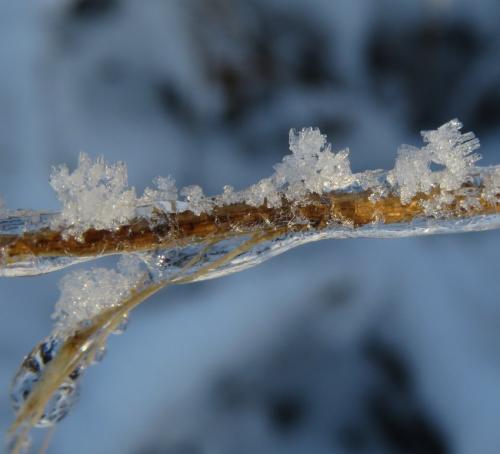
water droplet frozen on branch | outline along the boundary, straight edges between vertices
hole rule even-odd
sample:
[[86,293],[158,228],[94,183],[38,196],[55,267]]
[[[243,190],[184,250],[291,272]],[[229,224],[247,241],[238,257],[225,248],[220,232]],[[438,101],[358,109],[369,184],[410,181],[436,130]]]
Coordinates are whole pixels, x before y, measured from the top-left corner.
[[[12,382],[10,396],[12,405],[15,411],[19,412],[28,398],[29,398],[36,384],[41,380],[45,368],[54,358],[58,353],[62,344],[62,339],[55,336],[50,336],[38,344],[24,359],[19,369]],[[71,372],[64,382],[59,386],[45,406],[44,411],[40,416],[36,423],[36,427],[49,427],[55,424],[64,418],[69,412],[77,400],[79,393],[79,384],[80,370],[77,368]]]

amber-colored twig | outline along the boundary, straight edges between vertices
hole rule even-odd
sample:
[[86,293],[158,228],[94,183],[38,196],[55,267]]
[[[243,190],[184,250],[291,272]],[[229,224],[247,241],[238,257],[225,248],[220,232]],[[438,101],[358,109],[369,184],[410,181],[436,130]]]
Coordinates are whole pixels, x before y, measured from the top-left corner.
[[[189,211],[170,213],[155,211],[152,219],[137,218],[115,231],[90,229],[84,232],[81,239],[65,235],[64,231],[46,229],[17,235],[0,235],[0,247],[3,252],[3,264],[12,264],[34,257],[90,257],[100,255],[177,247],[213,239],[220,239],[260,232],[272,231],[285,226],[291,230],[319,230],[337,225],[359,227],[375,222],[387,225],[410,222],[418,218],[426,217],[422,202],[431,202],[439,196],[439,191],[434,191],[430,194],[418,194],[407,204],[403,204],[397,194],[391,194],[374,201],[370,191],[343,193],[334,192],[322,195],[311,194],[301,202],[290,202],[284,198],[281,208],[270,208],[266,206],[255,207],[242,203],[214,207],[212,211],[196,215]],[[452,219],[500,213],[500,206],[486,201],[481,195],[481,187],[470,184],[452,193],[453,201],[442,209],[443,215]],[[475,207],[464,209],[460,203],[465,199],[464,188],[478,202]]]

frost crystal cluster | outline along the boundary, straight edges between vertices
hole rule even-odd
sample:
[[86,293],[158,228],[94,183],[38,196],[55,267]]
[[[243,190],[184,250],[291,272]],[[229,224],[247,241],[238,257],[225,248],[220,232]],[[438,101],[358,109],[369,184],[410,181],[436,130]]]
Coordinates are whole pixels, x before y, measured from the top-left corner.
[[[326,139],[318,129],[306,128],[298,132],[290,130],[290,149],[292,153],[275,166],[275,173],[244,190],[236,192],[229,186],[225,186],[222,195],[211,198],[205,196],[201,187],[196,185],[188,186],[178,191],[172,177],[157,177],[154,181],[156,188],[147,188],[142,197],[138,198],[134,188],[128,188],[126,166],[120,162],[113,165],[107,164],[101,156],[93,161],[84,153],[80,154],[78,167],[71,173],[65,164],[53,170],[49,183],[55,190],[62,205],[60,217],[54,221],[54,227],[64,227],[67,234],[71,234],[82,240],[81,235],[88,228],[113,230],[134,218],[138,205],[159,205],[167,211],[175,211],[176,207],[181,206],[197,215],[210,211],[214,206],[243,202],[251,206],[280,207],[283,195],[290,201],[299,201],[308,193],[319,194],[348,187],[357,180],[351,171],[348,156],[348,150],[343,150],[335,154]],[[177,200],[179,192],[184,200],[179,204]]]
[[226,187],[222,199],[222,203],[244,202],[252,206],[260,206],[265,204],[269,207],[280,207],[284,195],[288,201],[301,201],[305,195],[313,193],[318,194],[346,188],[352,185],[357,180],[351,172],[347,149],[334,154],[331,146],[317,128],[305,128],[298,132],[294,130],[290,130],[289,141],[291,154],[284,157],[281,163],[274,165],[275,172],[271,177],[263,179],[249,188],[235,194],[230,187]]
[[67,232],[79,236],[88,228],[101,229],[115,229],[133,218],[138,202],[134,188],[128,188],[126,165],[120,162],[113,165],[107,164],[101,156],[94,163],[86,153],[80,153],[78,167],[71,174],[65,165],[55,168],[50,176],[50,183],[56,192],[62,205],[61,217],[54,222],[67,228]]
[[[473,152],[479,147],[479,142],[472,133],[461,134],[461,122],[453,119],[436,130],[421,132],[425,144],[422,148],[406,145],[400,146],[394,169],[387,172],[371,171],[355,174],[351,172],[347,149],[334,153],[331,146],[317,128],[305,128],[300,131],[290,130],[289,142],[291,153],[273,167],[276,173],[241,191],[236,191],[230,186],[225,186],[222,195],[210,198],[205,196],[200,186],[187,186],[178,191],[172,178],[155,178],[155,189],[147,188],[142,198],[137,198],[134,188],[128,189],[126,169],[123,164],[107,165],[101,157],[94,162],[85,154],[81,154],[78,168],[71,174],[64,165],[55,170],[50,180],[63,204],[60,221],[73,234],[83,233],[87,228],[104,229],[116,229],[137,215],[136,209],[145,204],[157,206],[168,212],[190,211],[197,216],[211,211],[214,207],[242,203],[252,206],[281,207],[284,201],[301,202],[310,194],[322,195],[334,191],[355,191],[361,188],[369,191],[379,199],[390,193],[399,195],[402,203],[407,204],[419,193],[428,194],[433,190],[439,190],[438,195],[420,202],[426,214],[433,216],[446,212],[446,206],[454,201],[454,191],[463,195],[459,205],[465,209],[481,207],[477,195],[469,197],[463,184],[469,182],[476,171],[475,162],[481,157]],[[70,333],[86,320],[90,320],[103,311],[120,304],[136,284],[140,273],[136,262],[125,266],[123,260],[118,270],[97,269],[72,273],[63,279],[61,286],[61,297],[55,309],[56,329],[61,333]],[[483,172],[481,195],[485,200],[496,204],[500,191],[500,172],[496,167]],[[184,199],[178,202],[178,193]]]
[[187,209],[191,211],[196,215],[200,215],[201,213],[209,211],[213,207],[213,203],[207,198],[205,196],[201,187],[197,185],[191,185],[183,188],[180,193],[185,199],[187,203]]
[[143,204],[159,205],[164,209],[167,203],[167,211],[173,211],[175,202],[177,201],[178,195],[178,191],[174,179],[170,176],[164,177],[158,176],[153,181],[156,189],[146,188],[143,197],[139,200]]
[[55,334],[63,338],[70,334],[80,327],[85,321],[89,321],[104,311],[120,305],[130,294],[132,289],[137,285],[140,274],[139,264],[133,259],[123,258],[119,263],[118,270],[103,268],[96,268],[71,272],[62,278],[60,285],[60,297],[56,304],[52,318],[56,320]]
[[298,132],[291,130],[289,139],[291,155],[285,156],[282,162],[276,165],[274,179],[279,189],[284,187],[284,193],[289,200],[299,200],[309,193],[319,194],[345,188],[355,183],[355,178],[351,172],[347,149],[341,151],[336,154],[332,152],[331,145],[327,143],[326,136],[321,134],[319,129],[307,128]]
[[[474,163],[481,158],[478,154],[473,153],[479,146],[479,141],[472,132],[461,134],[462,123],[455,119],[432,131],[423,131],[421,134],[426,145],[421,149],[407,145],[402,145],[398,152],[395,167],[388,175],[389,183],[398,187],[402,202],[406,204],[418,193],[429,193],[433,187],[438,187],[443,191],[451,191],[460,188],[469,178],[474,168]],[[439,170],[432,170],[432,164],[443,167]]]

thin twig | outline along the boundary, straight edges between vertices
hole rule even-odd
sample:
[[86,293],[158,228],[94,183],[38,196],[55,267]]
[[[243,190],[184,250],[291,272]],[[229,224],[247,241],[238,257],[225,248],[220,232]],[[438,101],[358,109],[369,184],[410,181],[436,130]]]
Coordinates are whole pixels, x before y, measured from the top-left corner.
[[241,254],[249,250],[257,244],[263,241],[269,240],[283,233],[283,229],[278,229],[273,232],[257,233],[238,247],[229,252],[214,262],[204,266],[189,276],[183,276],[183,272],[189,269],[199,261],[215,242],[211,242],[186,264],[182,270],[175,276],[158,283],[152,282],[143,289],[133,291],[130,297],[119,305],[100,314],[93,320],[88,328],[78,331],[65,341],[57,355],[47,366],[39,382],[35,386],[19,411],[14,422],[9,430],[9,435],[16,438],[12,454],[20,453],[21,446],[28,433],[42,416],[45,408],[55,392],[73,371],[84,362],[90,363],[100,345],[104,345],[107,338],[119,325],[123,319],[129,312],[155,293],[171,284],[181,284],[191,282],[204,275],[222,266]]
[[[390,194],[374,200],[372,191],[344,193],[334,192],[322,195],[310,194],[301,203],[287,201],[284,197],[279,208],[263,206],[255,207],[242,203],[214,207],[210,212],[196,215],[189,211],[170,213],[156,211],[153,219],[138,218],[114,231],[88,229],[79,239],[66,235],[64,230],[43,229],[18,235],[0,235],[0,248],[3,252],[3,265],[10,265],[35,257],[91,257],[100,255],[153,250],[159,248],[181,247],[190,244],[236,237],[257,232],[271,232],[277,228],[287,227],[291,230],[320,230],[336,226],[350,226],[354,229],[373,223],[385,225],[407,223],[420,218],[428,218],[423,204],[437,201],[441,193],[436,190],[428,194],[417,194],[408,204],[403,204],[398,194]],[[442,214],[449,219],[464,219],[476,216],[500,213],[500,205],[488,202],[481,194],[482,188],[481,183],[470,183],[455,191],[451,191],[452,201],[442,207]],[[474,207],[463,208],[463,201],[472,196],[476,202]]]

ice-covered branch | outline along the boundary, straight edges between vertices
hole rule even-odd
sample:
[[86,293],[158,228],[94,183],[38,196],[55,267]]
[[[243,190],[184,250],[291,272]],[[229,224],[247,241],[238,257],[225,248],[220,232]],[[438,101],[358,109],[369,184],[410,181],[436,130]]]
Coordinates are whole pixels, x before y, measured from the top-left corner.
[[124,164],[108,165],[101,158],[94,162],[81,154],[78,168],[72,173],[64,166],[54,169],[50,181],[63,205],[60,214],[2,211],[0,222],[0,274],[6,277],[45,273],[104,255],[117,254],[123,256],[117,270],[99,269],[74,272],[66,276],[61,283],[61,297],[56,306],[54,332],[26,357],[14,381],[11,397],[18,415],[11,431],[14,452],[19,452],[31,427],[53,425],[65,416],[73,404],[80,376],[87,366],[97,360],[110,334],[121,329],[131,310],[149,296],[165,286],[212,278],[253,266],[289,249],[311,241],[357,237],[397,237],[500,228],[500,166],[477,167],[479,142],[472,133],[461,134],[458,120],[453,120],[434,131],[423,132],[424,146],[420,148],[404,145],[399,150],[394,168],[388,171],[376,170],[354,174],[350,168],[347,150],[335,153],[319,130],[310,128],[290,133],[290,154],[274,167],[274,174],[241,191],[225,186],[222,194],[207,198],[200,187],[190,186],[178,191],[172,178],[156,178],[156,188],[148,188],[141,198],[128,185]]
[[[109,166],[100,159],[94,163],[82,154],[79,167],[72,174],[63,166],[53,173],[51,183],[58,190],[63,206],[61,213],[52,214],[30,213],[13,214],[0,220],[1,275],[25,275],[43,273],[104,254],[146,253],[159,249],[175,249],[213,239],[230,239],[257,232],[285,228],[288,236],[295,234],[312,238],[340,238],[360,236],[403,236],[496,228],[498,221],[500,186],[500,167],[479,167],[474,164],[480,157],[473,152],[480,146],[472,133],[460,134],[460,122],[455,120],[434,131],[422,133],[427,145],[420,149],[404,145],[400,148],[394,169],[387,171],[376,170],[355,174],[350,172],[347,150],[334,154],[319,130],[307,129],[290,135],[291,154],[277,164],[273,175],[238,193],[228,186],[220,196],[205,197],[201,188],[191,186],[180,191],[186,199],[177,201],[177,191],[171,178],[157,180],[158,189],[147,189],[143,197],[137,199],[134,189],[126,187],[126,175],[123,165]],[[431,164],[439,165],[441,170],[432,170]]]

